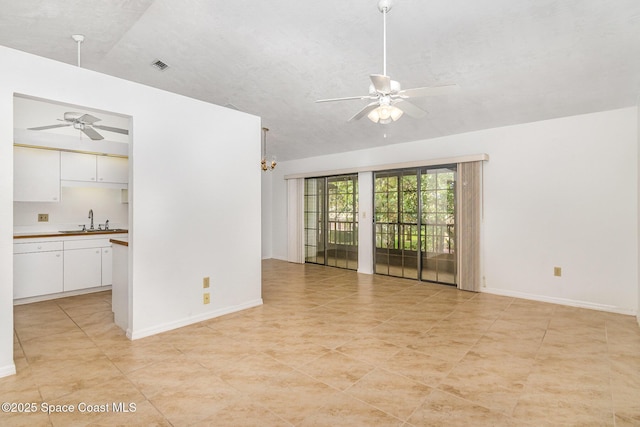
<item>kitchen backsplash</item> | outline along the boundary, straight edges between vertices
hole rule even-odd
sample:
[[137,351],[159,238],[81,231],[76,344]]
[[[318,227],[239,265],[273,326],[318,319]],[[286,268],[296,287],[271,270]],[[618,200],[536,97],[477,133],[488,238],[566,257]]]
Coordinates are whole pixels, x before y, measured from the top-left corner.
[[[129,204],[122,202],[121,190],[115,189],[76,187],[61,187],[61,202],[14,202],[14,233],[37,231],[56,231],[64,229],[80,229],[77,225],[82,224],[89,226],[90,221],[88,217],[89,210],[92,209],[94,214],[94,225],[103,224],[108,219],[111,228],[128,228],[128,214]],[[38,214],[49,214],[48,222],[38,222]]]

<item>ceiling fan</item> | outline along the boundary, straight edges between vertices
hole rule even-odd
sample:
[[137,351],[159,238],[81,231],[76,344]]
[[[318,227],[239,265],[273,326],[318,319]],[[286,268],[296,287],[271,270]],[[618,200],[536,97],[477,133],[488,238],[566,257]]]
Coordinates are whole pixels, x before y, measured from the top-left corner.
[[28,128],[28,130],[35,130],[37,131],[72,126],[85,134],[92,140],[101,140],[105,138],[93,128],[128,135],[129,131],[126,129],[94,124],[97,122],[102,120],[101,119],[86,113],[72,112],[65,112],[63,118],[64,119],[57,119],[66,123],[38,127]]
[[379,0],[378,9],[383,15],[383,74],[374,74],[370,75],[371,82],[368,95],[317,100],[316,103],[361,99],[372,101],[353,116],[348,121],[358,120],[365,116],[375,123],[386,124],[399,119],[404,113],[415,118],[422,118],[427,112],[408,101],[408,98],[432,96],[445,94],[460,88],[455,84],[407,89],[401,89],[400,83],[390,78],[387,74],[386,59],[386,16],[393,4],[393,0]]

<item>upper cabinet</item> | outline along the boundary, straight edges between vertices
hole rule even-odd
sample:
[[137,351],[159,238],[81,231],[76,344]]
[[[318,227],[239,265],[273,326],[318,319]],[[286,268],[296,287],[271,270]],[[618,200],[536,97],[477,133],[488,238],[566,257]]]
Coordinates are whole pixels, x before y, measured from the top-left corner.
[[115,188],[127,188],[128,178],[128,159],[119,157],[87,154],[70,152],[61,152],[60,164],[61,166],[61,178],[63,186],[81,186],[87,183],[94,183]]
[[30,148],[14,146],[14,201],[43,202],[60,202],[60,152],[52,150]]
[[127,158],[104,156],[97,156],[97,180],[98,182],[127,184],[129,175],[128,162]]
[[96,182],[96,156],[92,155],[72,152],[61,152],[60,164],[61,166],[60,179],[74,181],[85,181]]

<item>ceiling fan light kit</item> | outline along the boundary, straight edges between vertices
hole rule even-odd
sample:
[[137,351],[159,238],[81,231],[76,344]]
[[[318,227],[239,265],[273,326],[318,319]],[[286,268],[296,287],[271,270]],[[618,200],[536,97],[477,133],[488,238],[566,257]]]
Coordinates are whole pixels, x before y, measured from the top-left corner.
[[387,75],[386,58],[386,15],[391,9],[393,5],[393,0],[379,0],[378,9],[383,15],[383,74],[374,74],[370,75],[369,95],[317,100],[316,103],[352,100],[369,100],[370,102],[347,121],[359,120],[366,115],[373,123],[386,124],[395,122],[405,113],[414,118],[422,118],[427,112],[406,100],[410,98],[443,95],[459,87],[455,84],[427,87],[414,88],[402,90],[399,82],[393,80]]

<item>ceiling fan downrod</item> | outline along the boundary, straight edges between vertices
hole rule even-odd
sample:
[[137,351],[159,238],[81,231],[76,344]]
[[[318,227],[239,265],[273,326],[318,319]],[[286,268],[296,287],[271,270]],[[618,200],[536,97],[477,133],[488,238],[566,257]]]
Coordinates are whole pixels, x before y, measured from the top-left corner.
[[387,58],[386,49],[386,18],[387,12],[391,9],[392,5],[392,0],[380,0],[378,3],[378,7],[379,11],[383,14],[383,75],[386,76],[387,74],[387,70],[386,63],[387,63],[386,56]]
[[76,34],[71,36],[73,40],[77,43],[77,66],[81,68],[81,45],[84,40],[85,40],[85,36],[80,34]]

